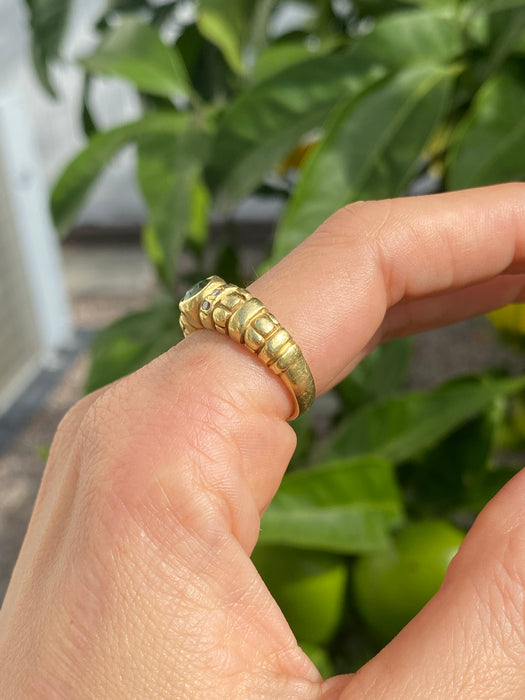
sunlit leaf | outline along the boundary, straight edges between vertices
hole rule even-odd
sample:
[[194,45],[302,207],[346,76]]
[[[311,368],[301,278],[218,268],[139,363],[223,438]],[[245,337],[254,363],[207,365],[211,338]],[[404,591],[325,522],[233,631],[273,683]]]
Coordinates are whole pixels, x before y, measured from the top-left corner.
[[156,242],[154,259],[162,280],[168,288],[172,288],[177,261],[185,239],[192,235],[202,236],[207,228],[206,203],[204,186],[201,180],[201,175],[208,144],[208,134],[191,119],[177,134],[154,134],[143,135],[138,146],[138,178],[149,213],[149,223],[148,232],[149,244],[145,250],[151,250],[152,238]]
[[246,91],[228,107],[219,126],[208,171],[208,179],[216,191],[216,200],[219,207],[228,209],[253,190],[276,164],[291,151],[301,137],[313,129],[322,126],[333,107],[346,96],[355,96],[367,84],[382,74],[379,70],[370,75],[369,64],[353,57],[350,52],[313,58],[295,65],[272,76],[267,80]]
[[413,392],[368,404],[344,419],[325,443],[318,446],[317,459],[326,459],[374,452],[393,462],[398,463],[421,454],[468,421],[487,410],[497,397],[515,394],[525,388],[525,377],[497,379],[483,376],[454,381],[432,390]]
[[24,0],[29,10],[32,35],[31,45],[34,64],[37,74],[43,86],[51,96],[56,96],[49,76],[49,63],[58,57],[62,41],[65,33],[72,4],[71,0]]
[[356,52],[360,55],[368,57],[396,69],[422,62],[434,61],[445,64],[454,60],[463,50],[460,24],[452,12],[441,14],[436,12],[413,10],[393,13],[378,19],[370,33],[357,40]]
[[240,73],[244,72],[243,48],[248,32],[248,27],[250,4],[247,0],[205,0],[200,0],[198,6],[197,25],[202,35],[218,47],[231,67],[235,72]]
[[525,178],[525,119],[523,118],[525,101],[525,85],[509,74],[502,73],[488,80],[479,91],[470,110],[458,129],[448,163],[447,178],[448,187],[453,190],[492,184],[513,180],[521,180]]
[[285,476],[275,497],[262,518],[260,538],[261,543],[283,544],[291,546],[352,554],[382,550],[387,545],[389,529],[402,521],[403,513],[400,497],[391,466],[387,461],[375,457],[368,456],[350,460],[342,460],[292,472]]
[[430,64],[422,64],[404,70],[374,86],[356,98],[352,97],[335,113],[325,138],[305,165],[299,182],[278,226],[274,242],[272,260],[277,261],[296,246],[331,214],[344,205],[355,200],[391,197],[401,194],[414,175],[421,152],[448,105],[455,70]]
[[172,97],[178,94],[188,95],[191,89],[184,64],[176,48],[168,46],[162,42],[157,32],[150,26],[143,23],[137,19],[128,17],[120,24],[106,34],[99,46],[93,54],[83,59],[82,63],[88,72],[95,74],[118,77],[131,81],[138,89],[146,93],[168,97]]
[[252,79],[258,82],[262,82],[292,66],[311,59],[315,57],[324,55],[336,49],[341,42],[337,37],[331,37],[318,43],[311,44],[306,40],[290,39],[284,40],[270,44],[259,56],[253,70]]
[[187,125],[188,116],[168,112],[164,113],[158,112],[149,114],[137,121],[120,126],[108,131],[95,134],[84,149],[67,165],[54,187],[51,200],[52,211],[57,229],[63,235],[68,231],[84,203],[95,180],[114,157],[126,144],[137,141],[149,134],[178,134]]

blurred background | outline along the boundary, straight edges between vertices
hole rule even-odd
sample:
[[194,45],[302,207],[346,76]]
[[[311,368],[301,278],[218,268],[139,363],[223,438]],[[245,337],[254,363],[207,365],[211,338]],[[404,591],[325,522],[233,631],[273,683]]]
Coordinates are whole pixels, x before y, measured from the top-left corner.
[[[356,200],[419,194],[525,179],[525,2],[518,0],[303,0],[0,0],[0,600],[4,593],[26,529],[52,438],[62,414],[83,394],[136,369],[181,339],[176,303],[186,288],[211,273],[244,285],[293,248],[337,208]],[[395,634],[437,589],[448,563],[477,512],[522,463],[525,440],[524,311],[515,305],[492,315],[389,344],[375,351],[343,382],[295,424],[299,445],[280,493],[263,518],[261,541],[253,557],[300,641],[324,673],[353,670]]]
[[[67,162],[87,142],[81,121],[83,72],[76,62],[78,56],[96,46],[96,33],[92,24],[103,10],[104,2],[71,2],[60,43],[62,59],[51,66],[56,95],[50,95],[39,80],[32,58],[31,8],[19,0],[0,1],[0,295],[2,309],[0,317],[0,599],[4,594],[28,521],[51,440],[62,414],[82,395],[87,365],[87,350],[93,330],[144,304],[155,285],[154,275],[140,251],[138,240],[144,209],[133,174],[133,153],[123,153],[107,172],[75,224],[76,233],[66,245],[61,244],[50,214],[49,199],[52,185]],[[138,112],[136,91],[121,81],[100,82],[101,96],[96,98],[101,120],[108,126],[134,117]]]

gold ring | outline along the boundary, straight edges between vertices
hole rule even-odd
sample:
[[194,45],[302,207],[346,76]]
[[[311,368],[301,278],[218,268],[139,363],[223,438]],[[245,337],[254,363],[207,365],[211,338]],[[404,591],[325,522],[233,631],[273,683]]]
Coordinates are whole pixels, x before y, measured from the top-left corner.
[[288,333],[268,310],[261,301],[251,295],[247,290],[226,282],[218,276],[211,276],[199,282],[189,290],[179,304],[181,313],[180,324],[185,337],[197,330],[206,329],[214,330],[223,335],[227,335],[259,357],[269,369],[279,376],[290,391],[295,404],[295,409],[289,420],[293,420],[308,409],[315,399],[315,384],[309,368],[299,347]]

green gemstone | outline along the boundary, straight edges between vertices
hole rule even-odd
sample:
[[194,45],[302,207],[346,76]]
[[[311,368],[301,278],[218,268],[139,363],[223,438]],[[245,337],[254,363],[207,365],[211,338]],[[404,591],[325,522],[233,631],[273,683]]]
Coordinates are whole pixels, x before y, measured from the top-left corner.
[[189,299],[197,294],[208,285],[209,281],[209,277],[198,282],[188,290],[184,296],[183,300],[185,301]]

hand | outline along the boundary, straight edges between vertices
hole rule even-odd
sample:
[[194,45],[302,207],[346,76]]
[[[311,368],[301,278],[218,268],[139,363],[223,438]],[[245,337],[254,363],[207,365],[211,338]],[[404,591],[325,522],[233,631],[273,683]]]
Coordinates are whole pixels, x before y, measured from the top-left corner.
[[[294,448],[294,433],[286,421],[293,408],[283,383],[241,347],[215,333],[199,331],[138,372],[82,400],[66,415],[57,432],[32,519],[0,617],[0,683],[3,698],[128,698],[255,698],[491,699],[525,697],[525,471],[517,475],[481,513],[450,568],[442,589],[398,637],[356,674],[323,681],[296,641],[248,557],[258,537],[260,516],[277,489]],[[335,213],[319,230],[250,288],[290,331],[304,352],[320,394],[341,380],[367,352],[383,340],[456,321],[525,298],[525,185],[518,184],[433,196],[354,204]]]

